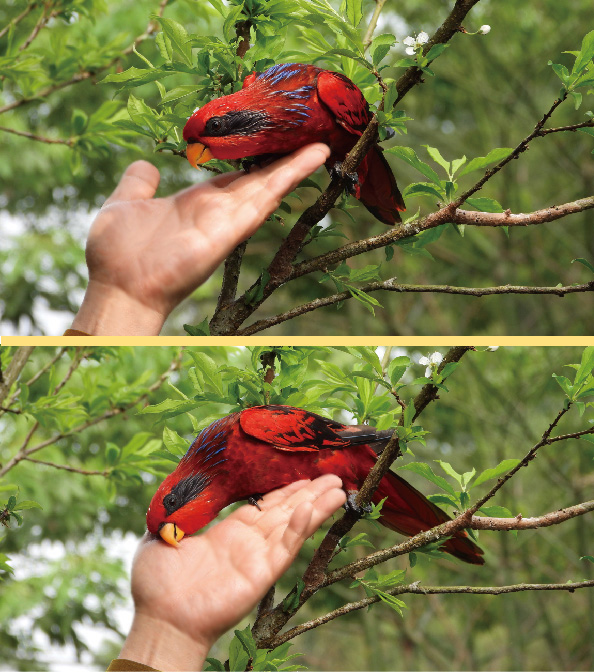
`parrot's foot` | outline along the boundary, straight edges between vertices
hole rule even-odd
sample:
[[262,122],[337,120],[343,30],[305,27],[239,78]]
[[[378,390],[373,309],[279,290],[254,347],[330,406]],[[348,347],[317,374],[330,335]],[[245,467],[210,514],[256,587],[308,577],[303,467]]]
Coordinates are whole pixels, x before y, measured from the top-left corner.
[[263,496],[260,494],[255,494],[251,496],[247,498],[247,500],[250,505],[254,506],[260,511],[262,510],[258,503],[258,501],[262,500]]
[[363,517],[365,513],[370,513],[373,509],[370,504],[363,506],[359,506],[356,502],[358,491],[347,491],[347,500],[344,505],[345,511],[353,513],[359,517]]
[[350,194],[355,196],[359,190],[359,179],[357,173],[345,173],[342,169],[342,164],[338,162],[328,171],[332,180],[345,178],[347,181],[346,189]]

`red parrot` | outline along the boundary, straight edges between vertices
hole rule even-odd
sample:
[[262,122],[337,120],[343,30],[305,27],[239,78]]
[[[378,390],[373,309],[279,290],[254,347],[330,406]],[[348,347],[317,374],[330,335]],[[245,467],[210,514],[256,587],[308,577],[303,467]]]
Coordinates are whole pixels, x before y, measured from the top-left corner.
[[[371,118],[368,104],[358,87],[344,75],[310,65],[289,63],[276,65],[261,73],[254,72],[246,77],[240,91],[211,101],[194,112],[185,125],[182,136],[188,143],[186,153],[189,161],[194,168],[212,159],[239,159],[252,156],[266,158],[287,154],[309,143],[318,142],[327,143],[332,153],[325,165],[332,175],[336,174],[339,165],[361,136]],[[377,219],[389,225],[402,221],[397,211],[405,211],[405,205],[392,172],[382,153],[382,149],[376,144],[360,164],[357,174],[349,175],[353,193]]]
[[[286,406],[269,405],[249,408],[217,420],[199,434],[175,469],[162,483],[153,497],[147,513],[147,525],[149,532],[160,535],[167,542],[175,546],[186,535],[196,532],[214,519],[221,510],[232,503],[246,499],[255,505],[261,495],[301,479],[312,479],[329,472],[340,477],[347,495],[347,506],[356,510],[355,495],[378,457],[372,446],[381,447],[389,441],[392,431],[379,431],[369,426],[346,426],[302,409]],[[384,477],[372,499],[376,504],[386,497],[379,520],[381,524],[404,535],[412,536],[449,520],[449,516],[398,475],[390,471]],[[444,543],[443,550],[468,563],[483,564],[482,551],[462,530]]]

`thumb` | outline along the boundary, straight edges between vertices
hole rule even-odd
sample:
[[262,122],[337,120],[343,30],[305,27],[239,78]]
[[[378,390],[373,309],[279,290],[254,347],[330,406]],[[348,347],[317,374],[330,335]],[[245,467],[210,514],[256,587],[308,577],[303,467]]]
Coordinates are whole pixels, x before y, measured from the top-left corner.
[[160,181],[160,175],[158,169],[147,161],[140,160],[134,162],[126,169],[113,193],[106,200],[104,205],[108,205],[115,202],[148,199],[154,196]]

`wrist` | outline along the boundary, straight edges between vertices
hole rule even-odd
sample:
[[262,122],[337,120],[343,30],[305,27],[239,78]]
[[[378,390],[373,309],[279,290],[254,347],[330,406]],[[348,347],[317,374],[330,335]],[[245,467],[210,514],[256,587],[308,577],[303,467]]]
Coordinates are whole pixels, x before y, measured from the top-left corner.
[[151,667],[164,672],[184,670],[191,671],[198,671],[203,669],[203,664],[212,643],[191,637],[179,630],[169,623],[137,611],[135,614],[132,626],[119,656]]
[[159,335],[166,316],[130,296],[118,287],[91,280],[88,285],[82,304],[72,324],[72,328],[93,335],[115,336],[120,335]]

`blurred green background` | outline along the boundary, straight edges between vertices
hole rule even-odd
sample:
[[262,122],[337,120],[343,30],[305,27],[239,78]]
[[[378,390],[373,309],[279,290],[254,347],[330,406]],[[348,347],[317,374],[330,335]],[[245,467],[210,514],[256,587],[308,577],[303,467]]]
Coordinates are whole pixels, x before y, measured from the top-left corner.
[[[3,333],[61,333],[79,304],[86,281],[83,250],[86,233],[95,212],[130,162],[143,156],[156,164],[164,175],[159,194],[168,194],[201,178],[178,156],[154,153],[150,140],[139,136],[132,142],[138,149],[113,145],[85,156],[75,175],[71,148],[58,144],[45,144],[0,130],[0,230],[0,304]],[[407,95],[401,107],[414,119],[408,123],[408,134],[387,142],[413,147],[423,160],[429,159],[423,145],[438,147],[445,158],[484,156],[491,148],[514,146],[530,132],[558,94],[560,82],[546,62],[572,64],[572,58],[561,52],[578,48],[585,33],[591,28],[592,9],[590,0],[577,0],[570,5],[544,0],[520,6],[513,0],[502,0],[475,5],[464,24],[469,32],[491,24],[489,36],[456,35],[446,52],[433,64],[435,74]],[[159,9],[156,0],[64,0],[65,17],[53,18],[24,53],[42,58],[26,76],[13,73],[2,57],[9,48],[10,31],[0,39],[0,125],[45,137],[68,139],[76,127],[76,108],[90,116],[104,101],[119,101],[123,109],[128,96],[101,82],[106,73],[146,66],[136,54],[121,55],[146,28],[150,15]],[[451,228],[427,248],[434,259],[410,255],[399,248],[389,263],[382,249],[348,262],[355,268],[383,262],[382,277],[397,276],[399,282],[481,287],[506,284],[547,286],[589,282],[592,271],[571,260],[581,257],[594,262],[593,216],[592,210],[541,226],[516,228],[509,231],[467,228],[463,239]],[[382,304],[375,317],[354,300],[318,312],[314,320],[304,316],[271,329],[270,334],[508,334],[577,335],[591,333],[594,323],[591,294],[548,296],[496,296],[477,299],[436,294],[375,294]],[[594,194],[594,164],[590,136],[566,133],[535,140],[528,151],[490,182],[481,195],[490,196],[514,212],[526,212]],[[399,41],[387,60],[394,63],[403,56],[403,37],[425,30],[430,34],[446,16],[452,1],[385,3],[376,33],[394,32]],[[304,202],[293,199],[284,225],[271,220],[252,238],[245,260],[240,290],[250,287],[300,212],[317,194],[313,189],[300,190]],[[179,0],[169,3],[164,13],[198,35],[221,35],[222,18],[206,0]],[[170,317],[163,333],[183,333],[182,323],[195,324],[213,315],[221,279],[220,270]],[[334,291],[331,283],[319,284],[319,273],[282,287],[254,317],[269,316]],[[355,223],[338,210],[331,212],[349,241],[385,231],[363,208],[353,208]],[[577,112],[569,101],[554,114],[553,126],[582,122],[592,100],[587,96]],[[25,0],[6,0],[0,7],[0,30],[27,7]],[[394,157],[389,157],[402,189],[420,174]],[[82,70],[99,72],[80,83],[43,95],[44,90]],[[35,11],[19,23],[13,37],[16,45],[30,33],[38,16]],[[407,211],[426,213],[435,208],[430,198],[410,197]],[[308,51],[299,31],[287,29],[285,48]],[[305,255],[314,255],[346,241],[331,237],[306,248]],[[159,57],[153,35],[138,45],[138,51],[157,63]],[[156,105],[158,100],[156,85],[150,83],[132,92]],[[1,108],[22,97],[24,91],[34,101],[1,114]],[[362,32],[376,3],[365,0]],[[192,76],[175,76],[167,85],[192,83]],[[402,70],[390,68],[384,74],[397,78]],[[471,176],[463,178],[462,187],[473,184]]]
[[[2,531],[0,553],[9,557],[15,576],[0,572],[0,669],[42,670],[52,660],[51,670],[65,669],[79,657],[86,669],[103,669],[117,653],[130,622],[131,609],[127,573],[138,536],[144,532],[146,508],[162,476],[175,467],[160,454],[175,431],[189,443],[200,426],[235,409],[232,404],[212,400],[218,394],[203,373],[211,365],[210,379],[232,394],[234,381],[244,403],[257,403],[263,388],[257,350],[227,347],[195,348],[181,353],[177,348],[41,348],[30,353],[19,381],[2,404],[22,413],[0,413],[0,461],[5,469],[26,440],[29,449],[62,436],[29,456],[77,470],[73,472],[23,460],[0,477],[0,506],[19,487],[19,500],[36,500],[44,508],[21,511],[25,522]],[[315,670],[591,670],[594,663],[594,590],[586,589],[573,592],[529,592],[498,596],[448,595],[402,595],[407,607],[402,618],[383,604],[336,620],[296,639],[292,651],[306,654],[297,661]],[[504,459],[523,457],[540,438],[564,404],[565,396],[551,374],[573,376],[568,364],[580,363],[581,347],[503,347],[494,352],[468,352],[435,400],[418,419],[427,434],[427,445],[411,444],[414,456],[406,455],[393,465],[422,460],[442,474],[434,459],[448,462],[460,473],[493,467]],[[417,565],[410,569],[407,555],[390,561],[377,570],[407,569],[406,582],[419,581],[425,586],[454,585],[494,586],[522,583],[562,583],[593,578],[593,564],[580,557],[593,554],[594,519],[591,513],[555,526],[518,533],[479,533],[487,563],[481,568],[417,553]],[[353,416],[340,408],[356,410],[372,389],[367,419],[371,424],[398,423],[400,408],[389,392],[351,374],[355,371],[373,371],[360,350],[310,347],[283,350],[276,372],[281,399],[300,404],[349,423]],[[594,443],[581,440],[544,446],[530,466],[516,475],[490,503],[505,506],[515,515],[536,516],[591,499],[594,482]],[[349,581],[336,584],[311,599],[290,626],[365,596],[361,589],[349,589]],[[413,380],[424,375],[426,366],[418,362],[436,348],[392,348],[385,360],[406,355],[412,362],[402,380],[401,399],[408,404],[421,389]],[[200,389],[196,410],[173,417],[137,413],[144,405],[195,397]],[[322,537],[318,531],[277,587],[277,601],[294,585]],[[582,417],[575,406],[562,420],[554,435],[586,429],[592,424],[592,403]],[[378,548],[391,545],[403,537],[361,520],[351,536],[364,531]],[[400,473],[427,494],[437,492],[433,485],[409,471]],[[365,554],[370,550],[359,545],[335,559],[336,566]],[[216,644],[210,655],[226,660],[230,634]],[[3,347],[1,352],[4,375],[16,349]],[[473,501],[489,489],[489,482],[470,492]],[[112,457],[127,446],[127,459]],[[156,386],[173,362],[175,370]],[[384,348],[376,348],[380,360],[387,356]]]

